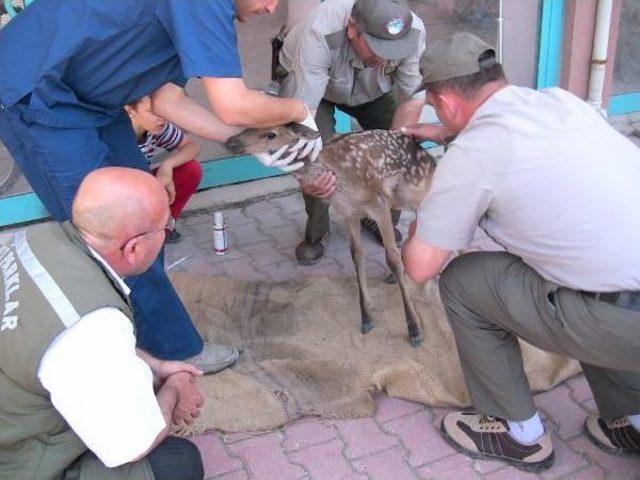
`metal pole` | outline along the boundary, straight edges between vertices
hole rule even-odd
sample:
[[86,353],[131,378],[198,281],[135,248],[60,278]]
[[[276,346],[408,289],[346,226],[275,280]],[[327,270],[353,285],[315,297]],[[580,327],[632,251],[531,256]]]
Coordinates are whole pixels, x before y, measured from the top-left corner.
[[612,12],[612,0],[598,0],[592,52],[590,75],[589,80],[589,90],[587,102],[599,111],[606,117],[606,113],[602,108],[602,100],[607,62],[607,54]]
[[497,33],[497,49],[496,54],[498,63],[503,64],[503,46],[504,34],[503,27],[504,21],[503,6],[503,0],[499,0],[499,9],[497,21],[498,30]]

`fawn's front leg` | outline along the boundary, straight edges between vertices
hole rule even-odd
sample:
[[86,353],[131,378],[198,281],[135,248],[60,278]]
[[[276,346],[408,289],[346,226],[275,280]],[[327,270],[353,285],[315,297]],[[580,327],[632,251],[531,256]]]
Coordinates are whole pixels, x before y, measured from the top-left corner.
[[361,313],[361,333],[366,334],[373,328],[371,313],[371,303],[368,290],[365,266],[365,260],[362,249],[361,238],[360,216],[355,215],[346,219],[346,223],[348,231],[350,244],[350,249],[356,272],[359,290],[359,294]]

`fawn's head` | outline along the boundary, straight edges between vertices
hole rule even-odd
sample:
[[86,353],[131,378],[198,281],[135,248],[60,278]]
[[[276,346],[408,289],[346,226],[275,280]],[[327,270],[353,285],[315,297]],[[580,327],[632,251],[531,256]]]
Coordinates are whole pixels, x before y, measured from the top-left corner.
[[229,138],[225,143],[225,147],[233,154],[254,154],[267,153],[272,154],[285,145],[294,145],[298,140],[303,139],[308,140],[320,137],[318,132],[298,123],[290,123],[285,125],[268,128],[249,128]]

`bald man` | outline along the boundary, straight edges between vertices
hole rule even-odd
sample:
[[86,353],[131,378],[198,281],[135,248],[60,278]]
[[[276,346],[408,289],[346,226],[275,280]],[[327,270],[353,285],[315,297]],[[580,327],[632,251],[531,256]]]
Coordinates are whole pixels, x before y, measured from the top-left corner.
[[203,469],[199,452],[191,442],[167,435],[171,423],[192,423],[204,401],[194,382],[201,371],[186,362],[159,360],[137,349],[128,289],[122,277],[144,272],[153,262],[163,244],[165,229],[170,218],[167,196],[163,187],[152,175],[137,169],[106,167],[90,173],[82,182],[73,203],[71,222],[42,224],[17,232],[11,240],[0,245],[0,311],[4,312],[0,325],[0,444],[3,460],[0,464],[0,478],[76,479],[203,479]]

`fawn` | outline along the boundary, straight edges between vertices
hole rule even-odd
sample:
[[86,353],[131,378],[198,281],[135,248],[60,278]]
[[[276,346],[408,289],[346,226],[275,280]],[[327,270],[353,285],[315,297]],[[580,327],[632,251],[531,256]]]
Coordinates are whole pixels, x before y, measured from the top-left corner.
[[[415,212],[430,185],[436,164],[434,158],[415,141],[397,132],[382,130],[371,130],[334,137],[324,145],[319,157],[314,162],[303,158],[304,166],[295,173],[307,181],[311,181],[328,170],[334,171],[336,178],[336,190],[326,201],[345,218],[349,236],[351,253],[358,279],[361,313],[361,333],[367,333],[372,329],[371,306],[361,242],[360,220],[365,217],[373,219],[379,226],[383,240],[387,264],[395,276],[401,290],[410,344],[415,347],[421,344],[422,337],[415,308],[408,295],[404,271],[399,251],[395,241],[390,209],[410,209]],[[225,143],[226,149],[237,154],[250,154],[273,153],[284,145],[293,145],[300,139],[318,138],[319,133],[297,123],[261,129],[247,129],[232,137]]]

